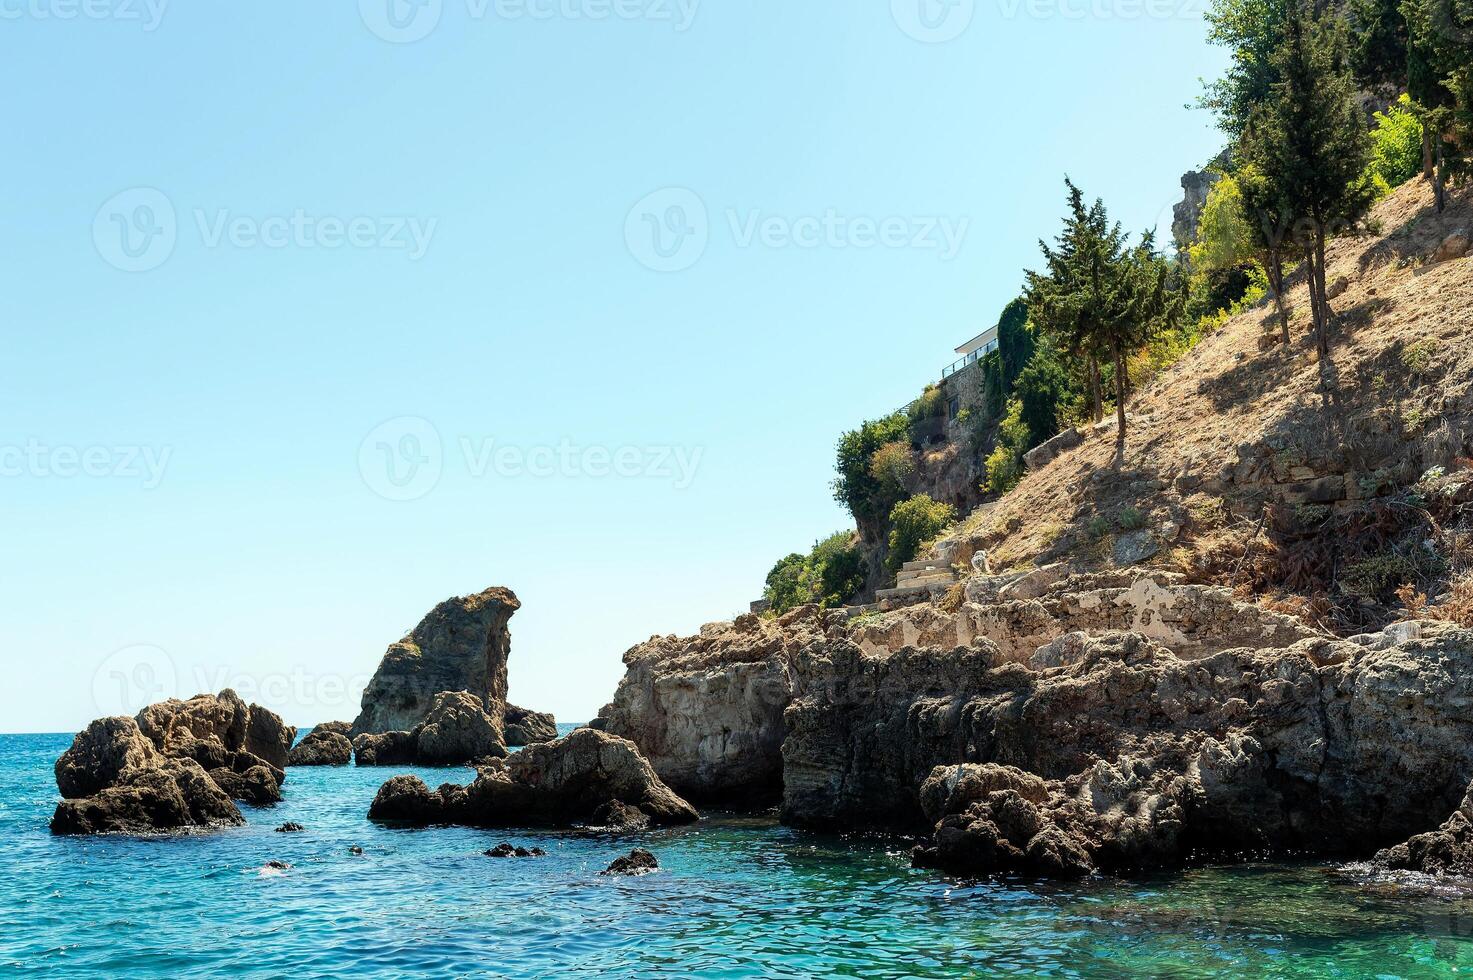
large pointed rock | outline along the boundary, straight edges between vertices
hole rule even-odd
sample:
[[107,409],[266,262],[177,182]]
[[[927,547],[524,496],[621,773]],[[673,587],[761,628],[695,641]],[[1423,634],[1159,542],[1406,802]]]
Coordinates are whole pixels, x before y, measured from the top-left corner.
[[407,636],[389,647],[362,697],[362,709],[352,727],[351,735],[412,731],[426,719],[438,693],[466,691],[480,699],[498,734],[498,742],[503,731],[507,689],[507,663],[510,651],[509,620],[521,605],[511,590],[495,586],[476,595],[446,600],[435,607]]

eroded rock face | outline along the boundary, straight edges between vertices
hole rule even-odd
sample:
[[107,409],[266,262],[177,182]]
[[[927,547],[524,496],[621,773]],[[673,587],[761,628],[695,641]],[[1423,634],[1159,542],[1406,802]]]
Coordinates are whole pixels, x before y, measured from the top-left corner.
[[352,759],[352,744],[346,734],[351,726],[345,722],[329,722],[318,725],[289,751],[287,766],[334,766],[347,765]]
[[1473,775],[1473,675],[1473,632],[1425,623],[1420,637],[1386,649],[1308,640],[1284,649],[1227,651],[1187,661],[1135,633],[1088,639],[1066,665],[1037,670],[1007,662],[985,639],[956,650],[910,649],[874,656],[843,643],[799,663],[800,698],[789,711],[784,819],[804,826],[853,827],[877,820],[899,826],[929,823],[935,840],[916,855],[918,862],[973,871],[1010,870],[1063,876],[1176,863],[1191,855],[1293,850],[1324,855],[1364,854],[1427,827],[1428,814],[1449,812]]
[[522,746],[554,740],[558,737],[555,718],[551,713],[537,712],[510,704],[506,706],[505,726],[505,744],[509,746]]
[[530,746],[506,759],[481,768],[475,781],[467,787],[448,783],[433,792],[417,777],[399,776],[383,784],[369,812],[370,819],[420,825],[445,823],[484,827],[537,826],[565,827],[588,823],[613,802],[639,812],[657,825],[686,823],[698,819],[697,811],[664,784],[631,742],[591,729],[581,729],[561,739]]
[[770,621],[751,615],[738,617],[734,623],[706,626],[696,638],[656,637],[624,654],[626,672],[612,701],[593,725],[635,743],[664,781],[684,795],[696,800],[733,799],[757,803],[778,798],[782,780],[781,746],[788,730],[782,714],[793,696],[793,661],[799,650],[825,639],[824,617],[811,606]]
[[362,710],[352,726],[352,736],[412,730],[424,721],[439,693],[465,691],[479,698],[502,742],[507,685],[507,662],[510,651],[509,620],[521,604],[511,590],[495,587],[473,596],[450,599],[437,605],[408,635],[389,647],[363,695]]
[[441,692],[436,695],[424,720],[411,731],[359,735],[351,742],[359,766],[411,765],[430,766],[460,766],[506,756],[500,732],[476,695],[463,692]]
[[234,691],[226,689],[218,695],[201,694],[186,701],[172,699],[143,708],[136,720],[141,730],[164,755],[177,758],[192,758],[207,769],[222,768],[244,771],[238,760],[244,755],[272,769],[281,781],[296,730],[284,724],[279,716],[257,705],[247,705]]
[[146,834],[167,831],[240,825],[244,820],[238,808],[197,762],[190,759],[163,759],[154,764],[125,769],[115,783],[83,798],[64,800],[57,806],[50,825],[53,833],[60,835],[78,835],[108,833]]
[[1470,785],[1460,805],[1442,825],[1435,830],[1413,836],[1405,842],[1378,852],[1373,863],[1392,870],[1407,870],[1442,875],[1473,876],[1473,784]]
[[287,750],[296,733],[271,711],[243,702],[232,690],[215,695],[200,695],[185,701],[173,699],[147,707],[135,718],[115,717],[96,720],[79,734],[54,766],[58,787],[65,798],[56,811],[51,825],[56,833],[147,832],[238,824],[244,821],[232,799],[264,807],[280,800]]
[[[1170,574],[1130,572],[1076,577],[1061,565],[1004,575],[977,575],[966,583],[970,601],[953,613],[928,604],[847,623],[843,615],[806,606],[773,621],[746,615],[729,624],[713,624],[693,638],[657,637],[625,654],[626,672],[613,699],[593,725],[634,741],[667,783],[689,798],[758,803],[771,798],[784,783],[800,785],[812,778],[801,759],[784,760],[782,749],[792,723],[786,707],[801,696],[818,697],[869,683],[857,655],[850,655],[845,668],[803,677],[798,664],[850,647],[865,655],[887,657],[908,647],[929,648],[935,658],[958,648],[975,651],[969,661],[949,669],[965,675],[1011,663],[1058,667],[1071,653],[1069,644],[1116,631],[1136,631],[1168,646],[1182,658],[1204,657],[1234,647],[1287,647],[1300,641],[1325,639],[1315,630],[1289,617],[1235,600],[1226,590],[1186,585]],[[887,677],[885,683],[918,684],[933,665],[928,663],[906,678]],[[936,765],[964,760],[949,749],[934,756]]]

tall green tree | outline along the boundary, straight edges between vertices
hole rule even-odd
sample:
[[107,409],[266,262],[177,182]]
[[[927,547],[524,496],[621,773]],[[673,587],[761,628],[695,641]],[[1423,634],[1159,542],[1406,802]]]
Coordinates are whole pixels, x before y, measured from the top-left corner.
[[1180,290],[1173,288],[1170,267],[1154,247],[1154,232],[1145,232],[1137,245],[1123,254],[1111,274],[1115,280],[1113,309],[1101,324],[1100,342],[1111,352],[1116,400],[1117,426],[1117,459],[1123,459],[1126,437],[1126,402],[1131,390],[1129,355],[1164,330],[1175,326],[1184,305],[1184,296]]
[[1289,314],[1285,297],[1285,265],[1299,257],[1299,250],[1292,234],[1292,216],[1285,211],[1284,199],[1278,184],[1268,178],[1252,164],[1245,164],[1239,172],[1237,181],[1253,249],[1269,283],[1280,324],[1283,343],[1287,346],[1292,342]]
[[1243,161],[1261,174],[1264,182],[1262,208],[1282,223],[1269,231],[1302,252],[1306,260],[1315,337],[1321,360],[1322,377],[1328,378],[1329,339],[1332,317],[1326,282],[1326,242],[1334,235],[1353,230],[1364,219],[1374,199],[1374,188],[1367,172],[1370,155],[1369,138],[1347,62],[1343,24],[1332,18],[1317,18],[1295,6],[1285,24],[1285,39],[1272,58],[1280,79],[1272,85],[1271,98],[1255,113],[1242,145]]
[[1423,172],[1433,183],[1438,213],[1445,208],[1445,187],[1448,177],[1466,169],[1473,150],[1473,0],[1402,0],[1402,9],[1409,31],[1408,92],[1424,125]]
[[1044,257],[1044,268],[1039,272],[1027,271],[1024,298],[1034,322],[1056,345],[1082,360],[1092,420],[1099,422],[1103,415],[1101,361],[1111,355],[1105,340],[1105,322],[1112,316],[1117,302],[1119,265],[1125,246],[1125,236],[1117,222],[1112,224],[1101,199],[1088,206],[1080,189],[1067,177],[1069,213],[1053,247],[1040,239],[1039,245]]
[[1231,55],[1231,63],[1223,78],[1204,83],[1204,91],[1197,104],[1214,112],[1220,129],[1235,141],[1242,136],[1255,110],[1269,98],[1272,87],[1278,80],[1278,70],[1272,58],[1283,39],[1283,29],[1293,0],[1213,0],[1207,14],[1209,43],[1227,48]]

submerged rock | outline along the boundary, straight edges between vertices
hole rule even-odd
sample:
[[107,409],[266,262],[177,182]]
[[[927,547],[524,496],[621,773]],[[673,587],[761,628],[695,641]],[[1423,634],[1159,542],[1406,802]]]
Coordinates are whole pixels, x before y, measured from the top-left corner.
[[352,761],[353,747],[346,733],[350,726],[343,722],[331,722],[316,726],[307,736],[290,750],[287,762],[288,766],[332,766],[347,765]]
[[53,815],[52,830],[59,834],[119,832],[137,833],[235,825],[244,822],[232,799],[265,806],[280,800],[287,750],[296,733],[275,714],[257,705],[248,705],[228,689],[217,695],[200,695],[185,701],[172,699],[143,709],[136,718],[113,717],[96,720],[79,734],[54,766],[58,787],[65,798]]
[[468,786],[446,784],[433,792],[416,776],[397,776],[382,785],[369,811],[370,819],[416,825],[445,823],[487,827],[530,826],[566,827],[588,822],[597,811],[614,801],[639,811],[655,824],[677,824],[698,820],[698,813],[660,780],[632,743],[591,729],[582,729],[554,742],[532,745],[503,761],[481,768],[475,781]]
[[532,858],[545,856],[546,852],[540,848],[533,848],[529,849],[519,846],[515,846],[509,843],[502,843],[493,848],[483,852],[484,856],[495,858]]
[[476,595],[446,600],[435,607],[407,636],[389,647],[362,697],[362,709],[352,727],[352,736],[413,730],[425,721],[441,692],[467,692],[479,699],[501,743],[507,690],[507,663],[510,652],[509,620],[521,604],[508,588],[492,588]]
[[589,827],[598,829],[626,831],[646,829],[650,823],[650,817],[641,810],[627,805],[617,800],[612,800],[596,808],[589,820]]
[[509,746],[522,746],[554,740],[558,737],[555,719],[552,714],[532,711],[509,703],[506,707],[505,724],[505,744]]
[[429,767],[465,765],[503,757],[507,754],[498,729],[476,696],[463,692],[441,692],[434,699],[425,720],[411,731],[358,735],[352,744],[358,766],[416,765]]
[[647,874],[660,868],[657,858],[650,851],[640,848],[635,848],[626,856],[622,856],[616,859],[600,874],[608,876],[637,876]]

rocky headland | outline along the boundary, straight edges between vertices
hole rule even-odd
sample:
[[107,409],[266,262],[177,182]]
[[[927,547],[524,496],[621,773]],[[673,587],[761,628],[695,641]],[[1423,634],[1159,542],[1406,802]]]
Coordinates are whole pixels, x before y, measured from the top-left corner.
[[1063,876],[1177,864],[1200,857],[1274,853],[1363,856],[1425,830],[1459,805],[1473,772],[1473,744],[1463,737],[1473,713],[1473,633],[1444,622],[1413,622],[1352,639],[1336,639],[1291,617],[1237,600],[1224,589],[1183,584],[1169,573],[1069,576],[1056,569],[972,577],[955,612],[930,604],[851,620],[845,612],[804,607],[775,620],[746,615],[686,639],[658,638],[626,654],[626,676],[598,724],[636,744],[670,785],[761,802],[780,784],[784,822],[823,829],[879,827],[923,835],[916,862],[967,872],[1014,871]]
[[134,718],[114,717],[96,720],[80,733],[55,765],[56,780],[63,799],[54,812],[50,827],[56,834],[143,833],[236,825],[244,822],[235,801],[265,806],[280,800],[289,751],[296,732],[273,713],[257,705],[249,705],[228,689],[217,695],[200,695],[185,701],[171,700],[147,707]]

